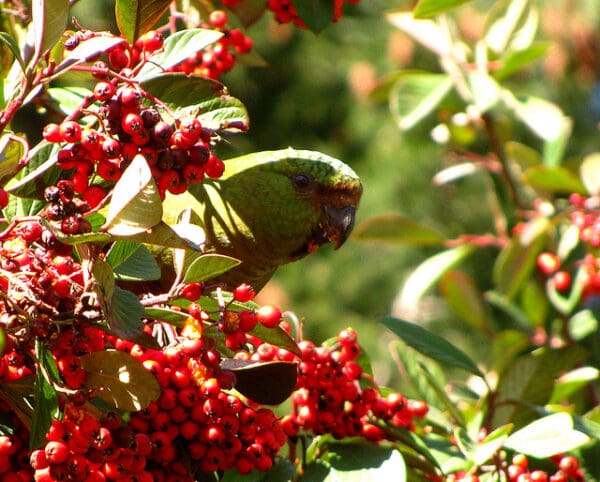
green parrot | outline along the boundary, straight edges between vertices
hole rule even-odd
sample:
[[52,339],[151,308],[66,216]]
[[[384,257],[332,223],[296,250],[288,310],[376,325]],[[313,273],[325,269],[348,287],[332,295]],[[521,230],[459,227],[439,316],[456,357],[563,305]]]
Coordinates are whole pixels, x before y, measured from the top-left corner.
[[362,184],[355,172],[343,162],[317,152],[289,148],[282,150],[254,153],[225,161],[225,171],[220,179],[206,179],[201,183],[192,185],[186,193],[178,195],[167,194],[163,206],[163,220],[170,225],[175,224],[180,213],[186,208],[191,208],[194,214],[193,222],[203,229],[205,237],[202,252],[214,252],[241,260],[240,265],[214,280],[231,289],[243,282],[250,283],[257,292],[264,286],[279,266],[302,258],[330,241],[337,249],[344,243],[353,228],[356,212],[362,192]]

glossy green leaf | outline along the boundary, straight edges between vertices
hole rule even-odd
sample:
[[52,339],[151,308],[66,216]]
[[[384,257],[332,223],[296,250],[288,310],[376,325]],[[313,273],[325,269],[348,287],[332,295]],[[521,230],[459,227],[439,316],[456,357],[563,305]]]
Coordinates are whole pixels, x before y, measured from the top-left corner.
[[222,255],[209,253],[211,254],[203,254],[194,260],[186,271],[183,282],[186,283],[202,282],[210,280],[226,272],[239,265],[240,261],[234,258]]
[[[35,347],[38,364],[34,386],[34,403],[29,443],[30,450],[38,449],[44,445],[47,441],[45,436],[54,418],[58,418],[60,414],[58,402],[58,395],[52,383],[60,382],[60,376],[53,356],[44,343],[37,339]],[[50,381],[47,377],[51,377]]]
[[581,432],[573,429],[573,419],[568,413],[560,412],[538,419],[514,433],[508,438],[505,444],[508,448],[527,455],[541,459],[550,457],[557,454],[573,450],[585,444],[590,440],[588,436]]
[[7,46],[17,61],[20,66],[22,71],[25,72],[26,68],[17,43],[7,32],[0,32],[0,42]]
[[599,327],[599,322],[593,310],[589,309],[584,309],[574,314],[568,321],[568,333],[571,338],[576,341],[580,341],[589,336],[597,332]]
[[120,37],[109,35],[100,35],[81,41],[72,51],[65,51],[64,57],[54,71],[54,74],[65,71],[78,64],[89,61],[106,52],[117,45],[124,43],[124,39]]
[[452,269],[460,263],[475,250],[475,246],[469,244],[465,244],[439,253],[430,257],[420,264],[410,275],[405,282],[400,295],[400,306],[414,307],[425,293],[438,282],[438,281],[448,270]]
[[524,173],[524,181],[530,186],[537,190],[553,194],[586,193],[585,187],[577,177],[577,176],[565,167],[540,165],[529,168]]
[[471,0],[419,0],[413,10],[413,15],[417,18],[427,18],[435,16],[450,10]]
[[512,239],[502,250],[496,259],[493,274],[493,279],[498,291],[507,295],[508,299],[512,299],[519,291],[528,277],[530,276],[534,269],[537,255],[541,252],[545,244],[550,224],[548,220],[544,218],[539,218],[527,224],[521,235]]
[[389,101],[392,114],[399,128],[404,131],[412,128],[433,111],[452,90],[454,82],[450,75],[424,72],[407,72],[398,78],[391,91]]
[[24,154],[24,144],[26,140],[22,138],[22,142],[16,141],[16,134],[4,134],[0,139],[0,185],[4,185],[7,181],[15,175],[20,165],[20,162]]
[[483,378],[484,376],[472,359],[462,351],[440,336],[418,325],[393,317],[385,317],[379,321],[389,329],[406,343],[420,353],[437,361],[446,366],[451,366],[463,369],[472,374]]
[[66,28],[69,17],[70,4],[69,0],[33,0],[31,5],[32,11],[32,19],[35,38],[35,53],[32,60],[35,64],[43,54],[54,46],[58,42]]
[[453,424],[463,427],[466,425],[463,415],[457,406],[449,397],[443,385],[439,381],[428,368],[427,364],[419,362],[418,366],[421,372],[421,373],[435,392],[438,399],[440,400],[442,408],[446,411],[453,422]]
[[151,29],[154,25],[167,10],[171,2],[170,0],[116,0],[115,13],[118,28],[121,34],[126,38],[129,43],[134,43],[142,34]]
[[367,482],[378,482],[390,480],[401,482],[407,481],[406,474],[406,466],[400,452],[391,448],[362,443],[348,444],[339,443],[330,445],[325,459],[331,468],[327,476],[322,482],[352,482],[356,481]]
[[215,130],[229,130],[236,132],[247,130],[249,123],[248,114],[244,105],[237,99],[229,95],[223,85],[210,79],[194,76],[190,76],[180,73],[167,73],[162,75],[145,80],[141,82],[143,88],[166,104],[179,117],[186,115],[197,115],[204,127]]
[[113,244],[107,254],[105,259],[113,269],[115,274],[115,278],[119,280],[140,281],[147,281],[160,279],[161,275],[161,271],[154,258],[146,246],[130,241],[120,241]]
[[331,23],[334,12],[334,3],[330,0],[292,0],[292,3],[303,22],[314,32],[320,32]]
[[353,234],[354,239],[362,241],[379,241],[393,243],[403,243],[420,246],[427,245],[438,245],[442,244],[445,238],[438,232],[413,220],[400,215],[392,214],[374,216],[370,217],[355,228]]
[[509,141],[504,144],[504,148],[508,161],[517,165],[524,170],[534,166],[541,165],[542,163],[542,157],[536,150],[529,146],[515,141]]
[[55,103],[58,108],[63,114],[67,115],[79,107],[83,102],[86,96],[92,93],[89,89],[77,86],[67,86],[63,87],[54,87],[48,88],[46,92]]
[[159,397],[161,392],[160,387],[154,375],[145,368],[141,362],[127,353],[115,350],[105,350],[86,354],[81,357],[81,364],[87,373],[85,387],[95,390],[95,396],[104,402],[109,406],[119,410],[130,411],[137,411],[142,410]]
[[105,313],[107,322],[111,332],[118,336],[127,340],[135,340],[143,331],[143,324],[142,319],[145,314],[144,308],[140,303],[138,299],[132,292],[122,289],[117,286],[114,290],[113,294],[109,303],[107,313]]
[[141,243],[177,249],[178,248],[184,249],[188,248],[195,249],[195,246],[186,240],[180,237],[174,226],[172,227],[161,221],[150,230],[139,233],[132,236],[115,236],[115,238],[126,240],[129,240]]
[[142,68],[136,77],[140,80],[148,79],[155,76],[163,74],[167,70],[179,64],[192,55],[202,50],[208,46],[214,43],[224,35],[220,31],[197,28],[199,29],[189,29],[177,32],[169,36],[165,41],[162,50],[151,57],[149,61]]
[[189,319],[189,315],[185,312],[173,310],[165,308],[145,307],[145,317],[152,319],[157,320],[165,321],[174,326],[178,327],[182,327],[185,322]]
[[13,194],[21,197],[43,199],[43,192],[46,186],[55,185],[63,171],[56,166],[56,156],[61,147],[57,144],[50,144],[46,142],[42,142],[31,150],[28,163],[19,174],[17,179],[11,182],[6,186],[6,190]]
[[452,312],[465,321],[473,328],[479,331],[491,331],[488,318],[489,314],[486,308],[482,294],[472,278],[468,275],[462,272],[456,271],[449,271],[440,279],[440,290]]
[[600,378],[600,372],[597,368],[589,366],[584,366],[570,371],[562,375],[556,380],[550,402],[554,404],[560,403],[566,400],[572,395]]
[[256,403],[272,405],[277,405],[283,402],[289,397],[296,387],[297,363],[278,361],[264,362],[230,359],[225,359],[221,364],[221,368],[233,371],[236,376],[235,389]]
[[142,233],[147,231],[161,222],[162,214],[162,203],[157,187],[145,158],[138,154],[126,169],[114,188],[105,223],[102,229],[112,235],[123,236],[128,236]]

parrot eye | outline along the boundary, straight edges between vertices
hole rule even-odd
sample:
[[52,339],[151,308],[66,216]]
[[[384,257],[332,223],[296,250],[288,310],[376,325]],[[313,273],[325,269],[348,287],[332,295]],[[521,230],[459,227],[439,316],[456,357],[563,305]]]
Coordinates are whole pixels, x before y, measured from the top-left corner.
[[301,173],[296,175],[292,176],[291,180],[294,187],[299,190],[305,190],[311,186],[312,182],[312,178],[309,174]]

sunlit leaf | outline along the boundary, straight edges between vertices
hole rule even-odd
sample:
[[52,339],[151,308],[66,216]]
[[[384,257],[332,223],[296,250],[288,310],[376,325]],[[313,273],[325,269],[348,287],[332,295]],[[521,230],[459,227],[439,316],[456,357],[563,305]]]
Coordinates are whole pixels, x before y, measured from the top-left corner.
[[17,42],[6,32],[0,32],[0,42],[6,45],[9,49],[17,61],[23,72],[25,72],[26,67],[20,52]]
[[215,42],[222,37],[223,33],[215,30],[203,29],[199,28],[197,29],[188,29],[174,33],[165,40],[162,50],[152,56],[148,62],[146,62],[136,77],[140,80],[144,80],[163,73],[167,70],[179,64],[192,55],[202,50]]
[[428,19],[416,19],[411,12],[403,11],[394,11],[386,14],[386,18],[392,25],[406,33],[419,43],[439,56],[450,55],[452,52],[452,47],[453,43],[445,31],[435,21]]
[[240,261],[234,258],[217,254],[204,254],[195,259],[186,271],[183,282],[186,283],[203,282],[213,279],[239,265]]
[[340,443],[331,445],[326,455],[326,459],[331,468],[327,476],[323,479],[317,479],[326,482],[378,482],[391,480],[401,482],[407,482],[406,465],[399,451],[390,448],[364,444],[346,444]]
[[494,52],[499,53],[509,50],[523,50],[529,47],[534,38],[538,22],[538,14],[537,10],[530,0],[503,0],[496,2],[486,18],[485,31],[485,39],[487,44]]
[[[42,341],[36,340],[36,356],[39,364],[36,373],[36,377],[34,387],[34,403],[29,444],[31,450],[41,448],[46,442],[46,434],[54,418],[58,418],[60,414],[58,400],[58,395],[53,384],[60,381],[60,377],[54,357],[51,352]],[[51,377],[50,381],[47,377]]]
[[524,173],[524,181],[534,189],[553,194],[584,193],[586,188],[580,181],[575,174],[566,168],[561,166],[553,166],[539,165],[527,169]]
[[42,54],[53,47],[54,45],[61,37],[66,28],[69,16],[70,4],[69,0],[33,0],[31,5],[33,26],[35,37],[35,55],[32,60],[36,63]]
[[506,441],[505,446],[511,449],[540,459],[547,458],[557,454],[573,450],[585,444],[590,440],[588,436],[581,432],[573,429],[573,419],[568,413],[560,412],[542,418],[534,421],[511,435]]
[[4,134],[0,139],[0,185],[4,185],[17,171],[24,153],[24,147],[25,139],[19,142],[14,134]]
[[554,387],[550,403],[560,403],[565,400],[573,394],[587,386],[599,378],[600,378],[600,372],[597,368],[589,366],[584,366],[570,371],[564,374],[557,379]]
[[426,18],[438,15],[467,2],[472,0],[419,0],[413,11],[413,15],[417,18]]
[[114,188],[105,223],[102,229],[113,235],[125,236],[139,234],[150,229],[159,223],[162,217],[162,203],[157,187],[145,158],[138,154],[126,169]]
[[116,0],[115,13],[117,23],[119,30],[129,43],[134,43],[142,34],[151,29],[154,25],[167,10],[172,0]]
[[98,36],[95,36],[80,42],[75,49],[66,52],[62,62],[55,68],[55,73],[68,69],[80,63],[88,61],[118,45],[124,43],[124,39],[120,37],[109,35],[102,35]]
[[473,245],[466,244],[439,253],[430,257],[417,267],[406,280],[400,294],[400,305],[404,307],[410,307],[415,306],[424,294],[442,277],[444,273],[456,266],[476,249]]
[[127,353],[115,350],[105,350],[86,354],[81,357],[82,367],[87,371],[85,386],[94,390],[95,396],[115,409],[130,411],[137,411],[142,410],[159,397],[161,390],[156,378],[137,360]]
[[113,244],[107,254],[105,259],[113,269],[117,279],[134,281],[137,280],[143,280],[147,281],[160,279],[161,272],[154,258],[147,247],[138,243],[127,241],[120,241]]

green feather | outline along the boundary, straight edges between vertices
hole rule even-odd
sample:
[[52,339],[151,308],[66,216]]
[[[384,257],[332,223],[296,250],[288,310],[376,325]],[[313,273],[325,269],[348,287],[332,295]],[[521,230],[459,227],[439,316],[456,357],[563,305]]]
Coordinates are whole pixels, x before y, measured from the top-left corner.
[[189,207],[197,214],[206,237],[206,249],[237,258],[242,261],[242,265],[218,280],[232,285],[244,281],[252,283],[258,291],[270,278],[277,267],[306,255],[306,242],[313,231],[319,225],[322,215],[319,205],[319,196],[313,193],[299,192],[292,182],[292,177],[300,173],[310,175],[320,190],[329,196],[338,192],[351,193],[358,203],[362,189],[358,176],[346,165],[339,160],[315,152],[290,149],[257,153],[225,161],[226,168],[223,176],[218,179],[206,179],[201,183],[191,186],[187,193],[175,196],[168,194],[164,203],[164,220],[170,224],[174,224],[180,212]]

